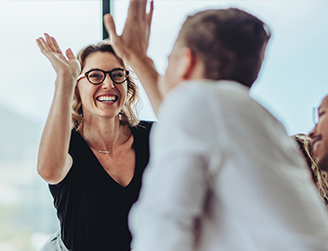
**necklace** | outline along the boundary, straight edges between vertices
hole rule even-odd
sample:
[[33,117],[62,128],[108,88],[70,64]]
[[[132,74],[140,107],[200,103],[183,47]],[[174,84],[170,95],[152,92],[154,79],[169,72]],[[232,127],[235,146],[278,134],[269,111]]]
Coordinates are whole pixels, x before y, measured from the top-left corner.
[[97,150],[98,153],[109,154],[114,148],[117,144],[119,140],[121,133],[121,125],[120,128],[120,132],[118,138],[116,142],[110,150]]

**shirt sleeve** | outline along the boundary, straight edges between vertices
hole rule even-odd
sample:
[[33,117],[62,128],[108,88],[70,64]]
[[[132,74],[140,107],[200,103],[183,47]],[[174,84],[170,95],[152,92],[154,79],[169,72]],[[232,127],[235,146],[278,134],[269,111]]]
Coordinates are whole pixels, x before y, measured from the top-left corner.
[[130,227],[133,238],[132,247],[137,251],[154,251],[193,250],[197,245],[198,223],[201,217],[205,204],[210,182],[208,172],[212,165],[216,165],[220,161],[218,153],[218,144],[215,144],[215,138],[213,134],[218,128],[211,119],[211,115],[208,108],[210,104],[207,96],[196,86],[181,87],[167,98],[163,103],[159,118],[160,123],[154,126],[154,130],[151,135],[151,154],[150,163],[144,174],[143,185],[138,202],[133,207],[130,213]]

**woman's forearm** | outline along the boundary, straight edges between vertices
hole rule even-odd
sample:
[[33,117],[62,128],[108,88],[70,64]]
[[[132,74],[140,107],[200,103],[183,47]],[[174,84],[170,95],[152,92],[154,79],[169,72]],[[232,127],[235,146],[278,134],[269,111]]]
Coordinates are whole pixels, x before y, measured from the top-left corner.
[[65,177],[71,166],[72,160],[68,153],[71,131],[71,105],[75,86],[73,82],[74,81],[72,77],[58,76],[56,80],[56,85],[54,97],[46,123],[42,135],[39,148],[38,159],[38,172],[44,180],[45,180],[49,183],[54,184],[60,182]]

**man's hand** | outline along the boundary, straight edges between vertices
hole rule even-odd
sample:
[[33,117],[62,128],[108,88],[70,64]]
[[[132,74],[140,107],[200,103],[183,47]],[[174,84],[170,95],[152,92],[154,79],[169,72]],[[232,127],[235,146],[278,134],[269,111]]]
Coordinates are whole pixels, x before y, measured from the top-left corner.
[[121,36],[117,36],[115,24],[113,18],[109,13],[104,16],[104,23],[106,28],[110,35],[113,45],[114,49],[118,56],[126,60],[130,65],[132,57],[141,58],[147,57],[147,51],[149,42],[150,30],[154,7],[153,1],[151,1],[150,11],[148,14],[146,11],[147,0],[131,0],[129,6],[128,15],[122,35]]
[[162,97],[158,89],[157,80],[159,75],[152,60],[147,56],[147,52],[149,41],[150,31],[154,7],[153,1],[151,1],[150,10],[148,14],[146,11],[147,0],[131,0],[129,6],[128,15],[122,35],[118,36],[116,32],[115,24],[113,18],[109,13],[104,16],[104,23],[112,42],[115,53],[129,64],[135,73],[145,89],[153,108],[156,114],[162,100]]

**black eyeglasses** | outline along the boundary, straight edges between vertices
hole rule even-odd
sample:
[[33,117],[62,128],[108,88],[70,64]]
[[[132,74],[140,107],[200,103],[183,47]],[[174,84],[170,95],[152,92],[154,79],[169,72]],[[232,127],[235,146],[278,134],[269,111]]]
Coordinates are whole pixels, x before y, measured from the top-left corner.
[[112,81],[117,84],[120,84],[127,80],[129,73],[129,71],[125,71],[124,69],[120,68],[116,68],[110,71],[104,71],[100,69],[93,69],[88,71],[83,74],[80,75],[77,80],[78,81],[84,77],[86,77],[90,83],[94,85],[98,85],[102,83],[106,78],[107,73],[108,73]]

